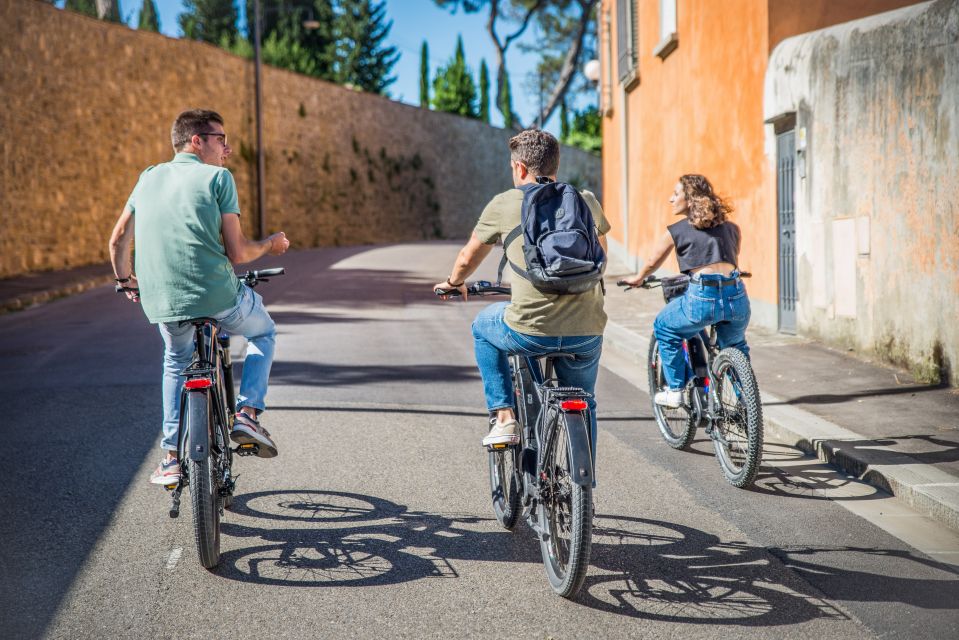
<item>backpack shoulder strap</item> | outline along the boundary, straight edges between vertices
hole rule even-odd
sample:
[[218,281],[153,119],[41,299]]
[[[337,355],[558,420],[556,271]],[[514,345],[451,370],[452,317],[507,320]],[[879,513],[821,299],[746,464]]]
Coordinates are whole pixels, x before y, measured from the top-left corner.
[[523,226],[521,223],[511,231],[506,237],[503,242],[503,254],[498,269],[497,283],[501,283],[503,272],[508,261],[513,270],[525,279],[530,280],[527,272],[511,261],[508,260],[507,253],[507,249],[510,244],[523,234]]

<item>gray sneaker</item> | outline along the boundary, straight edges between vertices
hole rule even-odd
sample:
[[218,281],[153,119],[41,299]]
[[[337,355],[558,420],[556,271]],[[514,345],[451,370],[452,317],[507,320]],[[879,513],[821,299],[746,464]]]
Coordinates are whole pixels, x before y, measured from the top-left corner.
[[483,445],[488,447],[493,445],[502,444],[517,444],[520,439],[518,422],[514,419],[503,423],[496,422],[492,427],[488,434],[483,440]]
[[236,414],[233,428],[231,432],[231,439],[238,444],[253,444],[258,445],[258,456],[264,458],[271,458],[277,456],[278,452],[276,446],[267,430],[260,426],[259,422],[242,411]]

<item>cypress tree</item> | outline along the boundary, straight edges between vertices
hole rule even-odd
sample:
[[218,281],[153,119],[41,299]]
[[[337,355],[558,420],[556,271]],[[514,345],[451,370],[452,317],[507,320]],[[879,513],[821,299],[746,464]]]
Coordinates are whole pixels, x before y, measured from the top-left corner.
[[504,68],[501,83],[501,98],[497,106],[504,119],[504,128],[508,129],[512,129],[514,125],[511,93],[508,73]]
[[485,59],[481,59],[479,78],[480,92],[479,115],[479,119],[486,123],[490,123],[490,107],[489,84],[489,75],[487,66]]
[[70,10],[90,17],[97,18],[98,16],[95,0],[65,0],[64,9]]
[[568,139],[570,134],[569,118],[567,105],[565,100],[561,102],[560,109],[560,140],[565,143]]
[[157,9],[154,0],[143,0],[143,5],[139,16],[138,29],[148,31],[159,32],[160,28]]
[[420,74],[420,106],[429,108],[429,78],[428,47],[426,40],[424,40],[421,49]]
[[434,88],[433,105],[435,110],[462,115],[473,118],[477,118],[476,101],[476,88],[466,63],[461,35],[457,42],[456,52],[452,60],[445,66],[439,69],[434,80]]

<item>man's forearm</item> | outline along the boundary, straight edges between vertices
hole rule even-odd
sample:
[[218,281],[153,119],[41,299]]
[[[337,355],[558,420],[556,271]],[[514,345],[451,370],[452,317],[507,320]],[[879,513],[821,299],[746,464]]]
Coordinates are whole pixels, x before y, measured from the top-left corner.
[[455,261],[449,277],[449,284],[459,284],[463,282],[474,273],[492,249],[492,245],[488,245],[480,244],[472,241],[461,249]]
[[270,237],[266,239],[258,241],[247,240],[241,248],[240,252],[236,255],[229,256],[231,263],[235,265],[245,264],[253,261],[267,254],[270,250],[272,246],[272,241]]

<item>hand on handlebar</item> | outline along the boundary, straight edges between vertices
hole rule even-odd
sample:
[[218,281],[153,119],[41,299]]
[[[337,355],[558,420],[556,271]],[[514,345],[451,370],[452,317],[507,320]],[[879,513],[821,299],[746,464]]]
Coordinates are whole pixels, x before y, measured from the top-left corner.
[[645,282],[645,278],[640,278],[639,275],[635,275],[635,276],[628,278],[621,279],[616,282],[617,286],[621,286],[630,288],[641,287]]
[[138,281],[135,275],[130,275],[128,280],[122,284],[117,283],[115,289],[118,293],[123,292],[130,301],[135,302],[140,302]]
[[433,290],[436,295],[440,296],[443,300],[447,300],[451,297],[455,297],[454,292],[458,292],[458,294],[465,302],[468,298],[468,290],[465,281],[458,287],[451,287],[449,281],[444,281],[433,286]]

